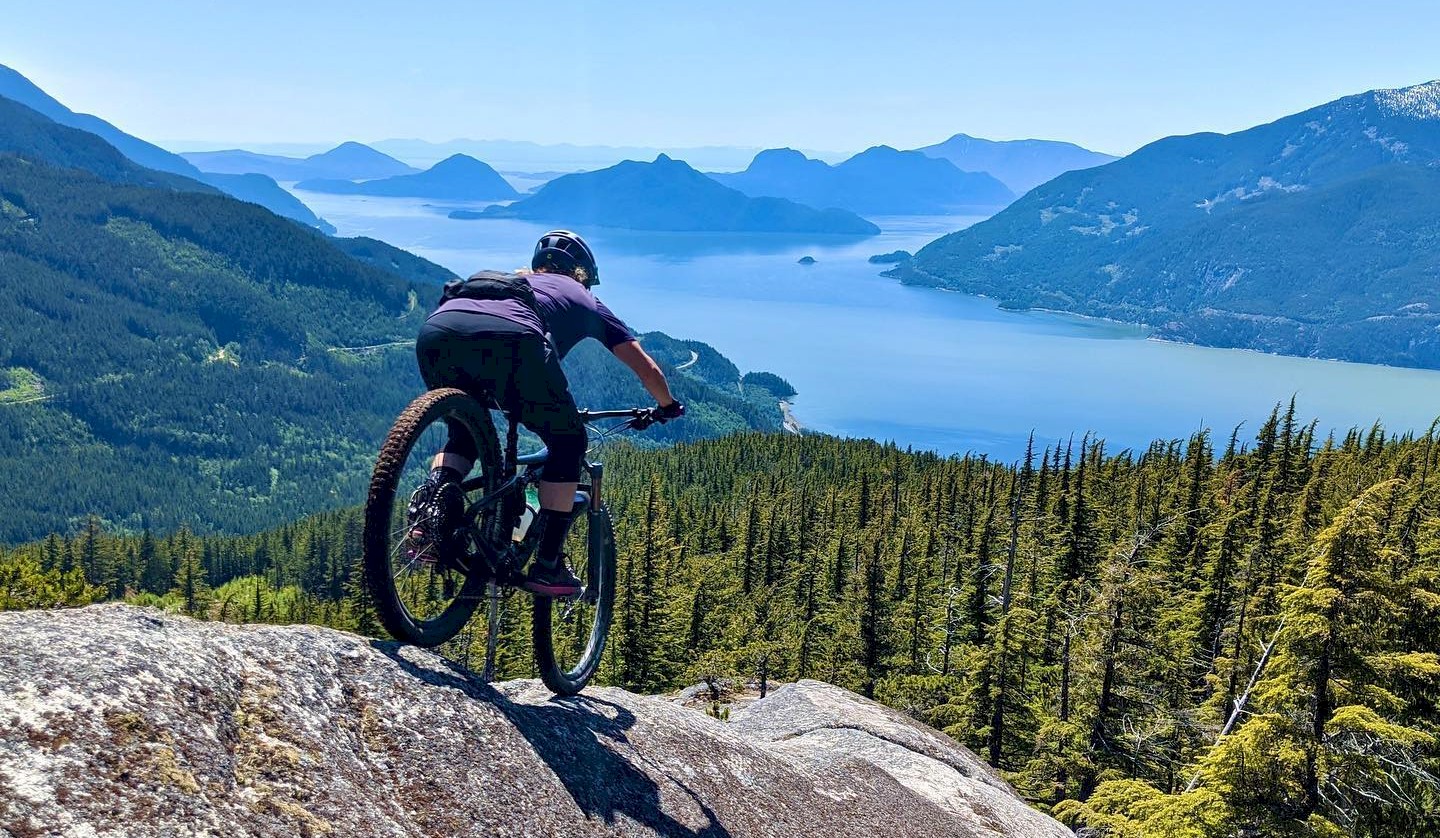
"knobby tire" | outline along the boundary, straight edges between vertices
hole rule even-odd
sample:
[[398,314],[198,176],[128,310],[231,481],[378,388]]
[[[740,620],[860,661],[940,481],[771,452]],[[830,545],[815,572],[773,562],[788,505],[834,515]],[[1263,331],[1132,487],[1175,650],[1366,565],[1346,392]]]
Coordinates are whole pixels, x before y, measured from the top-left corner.
[[[397,589],[391,565],[392,514],[397,492],[415,488],[398,486],[414,444],[428,427],[447,416],[462,420],[471,430],[480,453],[475,467],[483,475],[498,475],[500,454],[494,426],[487,409],[480,402],[459,389],[447,388],[429,391],[413,401],[398,417],[382,446],[371,480],[366,506],[363,542],[365,578],[381,625],[397,640],[418,646],[433,647],[452,639],[462,630],[483,596],[484,582],[479,573],[470,573],[460,592],[437,617],[426,620],[415,617],[404,604]],[[482,538],[494,535],[482,532]]]

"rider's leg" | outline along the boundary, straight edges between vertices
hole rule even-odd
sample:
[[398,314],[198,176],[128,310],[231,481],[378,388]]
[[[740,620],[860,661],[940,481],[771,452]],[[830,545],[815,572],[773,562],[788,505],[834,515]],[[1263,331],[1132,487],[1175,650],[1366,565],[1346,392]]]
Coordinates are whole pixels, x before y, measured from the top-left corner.
[[468,429],[458,422],[446,420],[448,436],[445,446],[432,458],[430,475],[431,479],[441,482],[461,481],[470,471],[478,455],[477,447]]
[[565,482],[559,482],[541,479],[538,484],[540,505],[542,509],[570,513],[573,509],[574,495],[578,488],[578,476],[575,481]]
[[[430,318],[417,336],[416,353],[419,370],[427,388],[454,387],[473,393],[494,390],[497,367],[507,375],[514,362],[505,335],[496,336],[486,329],[495,326],[495,318],[458,312]],[[425,556],[444,559],[444,553],[458,545],[453,537],[464,513],[464,497],[460,484],[478,459],[478,446],[469,428],[459,420],[446,418],[447,438],[443,448],[432,458],[429,476],[412,494],[407,510],[407,524],[413,544],[434,543],[439,549],[426,551]]]
[[562,550],[574,516],[574,497],[587,444],[586,431],[555,354],[547,343],[537,342],[522,352],[522,362],[517,370],[516,381],[522,404],[521,417],[523,424],[540,436],[548,450],[548,458],[542,469],[539,485],[541,508],[535,525],[538,529],[535,565],[527,578],[527,587],[539,593],[562,596],[579,592],[579,581],[563,563]]
[[442,450],[433,457],[427,483],[437,485],[461,482],[468,474],[478,456],[478,450],[471,432],[459,421],[446,419],[448,438]]
[[548,458],[542,470],[539,488],[541,510],[538,522],[542,527],[537,548],[537,560],[550,565],[557,563],[573,517],[574,499],[587,442],[585,429],[571,400],[567,398],[566,403],[552,404],[526,411],[526,424],[543,439],[548,450]]

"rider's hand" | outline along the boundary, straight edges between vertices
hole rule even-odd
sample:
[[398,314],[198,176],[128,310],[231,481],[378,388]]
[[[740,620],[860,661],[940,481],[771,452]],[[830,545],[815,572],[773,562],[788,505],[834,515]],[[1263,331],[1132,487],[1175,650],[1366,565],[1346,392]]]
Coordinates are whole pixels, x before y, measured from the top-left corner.
[[656,420],[663,424],[668,421],[674,419],[679,418],[685,415],[685,409],[683,404],[677,400],[671,402],[671,404],[657,407],[655,413]]

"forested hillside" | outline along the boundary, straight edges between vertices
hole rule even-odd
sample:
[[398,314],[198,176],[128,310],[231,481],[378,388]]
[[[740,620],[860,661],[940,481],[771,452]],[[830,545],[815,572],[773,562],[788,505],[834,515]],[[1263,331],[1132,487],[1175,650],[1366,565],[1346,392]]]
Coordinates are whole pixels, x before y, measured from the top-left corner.
[[[401,407],[422,390],[409,345],[449,272],[374,239],[335,240],[177,175],[143,169],[92,134],[58,125],[25,107],[0,101],[0,369],[0,544],[75,526],[94,513],[117,527],[173,529],[184,523],[210,531],[246,532],[360,500],[380,440]],[[659,429],[649,438],[667,442],[749,428],[779,429],[777,398],[763,391],[743,391],[732,365],[721,379],[699,365],[679,376],[676,391],[693,406],[693,420]],[[618,362],[594,351],[577,354],[568,365],[582,403],[645,403],[649,400]],[[667,365],[686,362],[692,349],[658,334],[652,341]]]
[[[653,452],[617,446],[605,460],[621,555],[619,610],[601,680],[649,691],[740,676],[765,682],[811,676],[863,691],[942,728],[989,758],[1030,799],[1068,821],[1119,836],[1440,835],[1435,772],[1440,766],[1440,660],[1434,626],[1440,611],[1440,456],[1435,436],[1394,438],[1378,428],[1322,440],[1290,410],[1273,413],[1252,438],[1197,436],[1114,453],[1090,436],[1038,448],[1022,462],[1001,465],[983,457],[945,458],[866,441],[745,433]],[[244,538],[107,534],[99,525],[13,550],[0,560],[0,608],[124,596],[232,621],[310,621],[375,632],[355,570],[361,522],[344,510]],[[502,675],[530,675],[524,597],[508,599]]]
[[1396,90],[1379,90],[1347,97],[1234,134],[1199,134],[1161,139],[1114,163],[1061,175],[1035,189],[992,218],[934,241],[893,272],[904,281],[992,296],[1006,306],[1061,310],[1152,325],[1159,337],[1216,346],[1413,367],[1440,368],[1440,296],[1435,295],[1440,259],[1440,81]]
[[[181,157],[122,131],[104,120],[92,115],[75,113],[11,68],[0,64],[0,97],[8,105],[21,105],[56,123],[99,138],[140,167],[177,175],[212,186],[225,193],[262,206],[277,214],[330,233],[336,232],[332,226],[317,217],[302,203],[267,176],[240,177],[233,175],[211,175],[201,171]],[[7,112],[6,119],[14,118]]]

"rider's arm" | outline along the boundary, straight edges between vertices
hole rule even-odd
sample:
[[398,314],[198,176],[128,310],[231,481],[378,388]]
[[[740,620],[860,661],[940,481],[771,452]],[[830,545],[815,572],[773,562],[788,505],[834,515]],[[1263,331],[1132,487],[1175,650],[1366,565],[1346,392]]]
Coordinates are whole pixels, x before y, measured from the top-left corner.
[[676,401],[670,391],[665,376],[653,359],[643,350],[638,341],[630,340],[611,346],[611,352],[633,372],[659,406],[669,406]]

